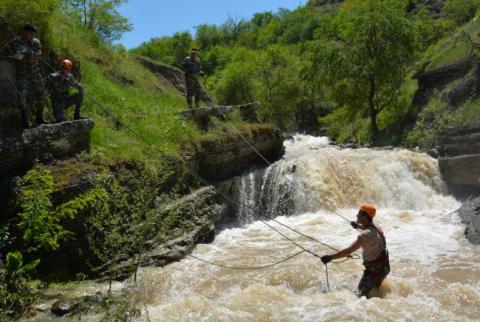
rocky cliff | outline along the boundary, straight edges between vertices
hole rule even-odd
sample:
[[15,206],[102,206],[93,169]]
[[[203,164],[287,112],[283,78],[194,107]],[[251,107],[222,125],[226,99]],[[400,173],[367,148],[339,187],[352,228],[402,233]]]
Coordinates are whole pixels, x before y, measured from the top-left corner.
[[[181,219],[179,224],[172,230],[166,234],[160,234],[150,239],[147,243],[146,250],[140,259],[139,266],[163,266],[175,261],[177,261],[188,255],[198,243],[207,243],[213,241],[216,229],[216,223],[219,222],[224,214],[225,209],[219,201],[215,190],[211,187],[205,187],[195,191],[156,210],[150,224],[160,227],[162,220],[168,213],[173,212],[178,213]],[[115,276],[118,280],[129,277],[136,267],[136,258],[125,257],[120,263],[116,265]]]
[[17,173],[21,173],[31,168],[34,163],[39,162],[48,162],[57,159],[65,159],[71,157],[79,152],[88,150],[90,142],[90,132],[94,125],[92,120],[87,119],[56,124],[49,124],[30,129],[8,136],[0,136],[0,176],[11,175]]
[[445,180],[449,187],[450,192],[459,197],[465,197],[471,195],[480,195],[480,125],[466,125],[459,128],[452,128],[448,130],[443,140],[439,162],[440,169]]

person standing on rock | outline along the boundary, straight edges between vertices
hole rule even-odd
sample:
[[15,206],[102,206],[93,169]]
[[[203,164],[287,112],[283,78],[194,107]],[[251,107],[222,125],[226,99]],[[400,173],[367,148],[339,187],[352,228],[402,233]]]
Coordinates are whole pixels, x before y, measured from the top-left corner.
[[36,38],[37,28],[31,24],[25,24],[22,30],[21,36],[13,39],[6,44],[0,51],[0,56],[5,56],[13,60],[16,68],[16,76],[17,104],[20,110],[22,128],[30,128],[29,117],[31,111],[35,111],[35,121],[37,125],[46,123],[43,117],[43,111],[45,104],[45,88],[40,65],[40,57],[42,53],[42,48],[40,40]]
[[186,87],[187,95],[187,100],[188,108],[192,109],[192,98],[195,97],[195,108],[200,108],[200,101],[202,98],[203,91],[198,79],[199,76],[203,76],[203,72],[201,69],[201,62],[198,56],[198,49],[195,48],[191,50],[191,54],[184,59],[182,66],[184,71]]
[[361,206],[357,215],[357,221],[351,223],[352,227],[361,230],[356,241],[346,248],[333,255],[326,255],[321,258],[322,262],[326,265],[331,261],[337,259],[349,256],[361,247],[363,251],[363,257],[365,269],[361,280],[358,286],[357,294],[359,297],[364,296],[368,297],[371,290],[379,287],[390,271],[389,257],[386,245],[386,240],[383,232],[379,226],[373,223],[373,219],[376,214],[376,209],[373,205],[365,204]]
[[[61,61],[59,70],[49,75],[47,82],[52,104],[54,118],[56,123],[60,123],[65,121],[64,111],[73,105],[75,106],[74,115],[74,120],[84,119],[80,114],[80,111],[83,100],[83,87],[74,77],[71,72],[73,65],[71,61],[67,59]],[[69,91],[73,87],[78,91],[74,94],[70,94]]]

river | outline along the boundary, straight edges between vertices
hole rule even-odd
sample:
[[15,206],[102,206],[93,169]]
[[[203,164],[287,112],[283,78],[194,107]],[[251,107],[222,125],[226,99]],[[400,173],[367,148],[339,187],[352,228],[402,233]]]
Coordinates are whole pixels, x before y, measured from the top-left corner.
[[[356,239],[356,232],[329,208],[353,220],[358,205],[365,202],[374,203],[379,210],[375,219],[385,232],[391,259],[391,273],[373,299],[357,298],[353,293],[364,269],[360,260],[352,260],[336,265],[329,265],[330,290],[327,291],[325,269],[319,259],[306,253],[272,268],[263,270],[234,270],[207,265],[192,258],[188,258],[162,268],[145,268],[140,271],[140,287],[133,299],[145,306],[151,321],[458,321],[480,320],[480,247],[470,244],[464,237],[464,227],[457,216],[450,213],[461,205],[453,197],[446,195],[436,160],[424,154],[405,150],[343,149],[329,145],[327,139],[299,135],[287,142],[285,158],[268,169],[245,176],[241,186],[242,192],[239,214],[243,226],[221,230],[212,244],[203,244],[196,247],[194,255],[214,262],[239,266],[256,266],[271,263],[295,253],[299,249],[258,220],[265,213],[290,226],[338,248],[346,246]],[[288,236],[305,247],[319,254],[332,253],[329,249],[270,222]]]

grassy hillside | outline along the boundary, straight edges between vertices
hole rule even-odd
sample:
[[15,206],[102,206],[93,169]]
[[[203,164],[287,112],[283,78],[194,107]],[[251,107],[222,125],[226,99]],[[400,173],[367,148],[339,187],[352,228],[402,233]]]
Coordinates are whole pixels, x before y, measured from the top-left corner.
[[[476,18],[458,27],[446,37],[430,47],[425,53],[423,59],[419,64],[424,66],[423,74],[440,73],[439,84],[435,84],[424,105],[420,107],[415,126],[407,135],[406,143],[412,146],[419,146],[425,150],[439,145],[447,128],[463,126],[480,121],[480,101],[477,88],[478,80],[479,56],[480,52],[476,49],[474,44],[480,42],[480,20]],[[459,65],[466,61],[470,62],[455,72],[452,71],[451,66]]]
[[81,78],[86,92],[95,102],[86,97],[83,114],[95,120],[96,124],[92,134],[92,143],[93,149],[109,158],[144,158],[144,144],[135,139],[125,128],[106,113],[104,109],[108,109],[161,150],[177,153],[180,146],[198,139],[200,133],[194,125],[187,122],[179,116],[179,112],[185,109],[185,98],[172,87],[168,87],[153,74],[136,61],[134,57],[126,52],[120,47],[114,47],[100,42],[96,37],[70,23],[65,18],[51,30],[48,38],[53,50],[61,57],[72,57],[81,67]]

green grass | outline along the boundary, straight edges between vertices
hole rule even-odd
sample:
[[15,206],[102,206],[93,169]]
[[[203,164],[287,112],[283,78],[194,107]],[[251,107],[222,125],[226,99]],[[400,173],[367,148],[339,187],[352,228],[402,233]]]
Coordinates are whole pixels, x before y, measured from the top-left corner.
[[201,133],[194,124],[183,119],[178,113],[186,108],[185,98],[176,90],[166,86],[152,73],[136,61],[136,56],[129,54],[123,50],[100,42],[96,36],[66,20],[59,17],[56,28],[52,29],[47,41],[60,57],[69,57],[81,66],[81,81],[84,86],[86,95],[82,112],[86,116],[92,118],[95,122],[95,126],[92,132],[92,149],[108,160],[117,159],[127,159],[147,160],[155,157],[148,153],[148,146],[135,137],[129,130],[108,114],[112,113],[141,135],[157,149],[170,153],[178,153],[183,145],[197,143]]
[[460,60],[467,57],[470,53],[470,47],[463,39],[462,33],[465,32],[475,41],[479,41],[480,39],[478,35],[480,32],[480,19],[476,19],[468,23],[464,26],[456,30],[454,34],[443,39],[429,49],[425,54],[426,60],[430,61],[427,67],[427,70],[432,70],[442,66],[444,66]]

